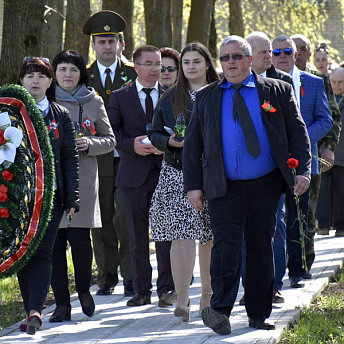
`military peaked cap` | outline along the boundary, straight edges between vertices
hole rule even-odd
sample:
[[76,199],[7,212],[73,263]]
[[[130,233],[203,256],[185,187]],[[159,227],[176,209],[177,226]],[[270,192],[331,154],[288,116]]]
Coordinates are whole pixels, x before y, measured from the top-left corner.
[[124,19],[117,13],[112,11],[106,10],[108,11],[100,11],[95,13],[88,19],[84,25],[83,30],[84,34],[88,35],[97,36],[108,36],[118,35],[120,31],[124,31],[126,27],[126,23]]

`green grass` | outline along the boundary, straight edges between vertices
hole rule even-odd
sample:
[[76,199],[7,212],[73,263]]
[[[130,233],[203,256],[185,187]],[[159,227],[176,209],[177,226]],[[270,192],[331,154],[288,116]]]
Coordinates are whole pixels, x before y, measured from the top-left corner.
[[301,308],[301,317],[295,326],[284,333],[281,343],[296,344],[339,344],[344,343],[344,272],[342,271],[337,277],[333,284],[332,282],[322,295],[314,301],[310,308]]

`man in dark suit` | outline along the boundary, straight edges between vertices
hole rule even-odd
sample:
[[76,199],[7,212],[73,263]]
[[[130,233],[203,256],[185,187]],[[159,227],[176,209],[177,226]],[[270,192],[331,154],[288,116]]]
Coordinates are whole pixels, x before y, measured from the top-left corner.
[[[102,223],[102,229],[92,229],[93,245],[95,258],[98,270],[97,282],[99,287],[96,295],[111,295],[118,282],[118,274],[117,269],[119,264],[124,286],[125,297],[134,295],[129,245],[129,239],[123,207],[123,202],[120,188],[115,189],[115,180],[119,163],[119,155],[115,148],[114,152],[98,156],[99,186],[99,195]],[[117,57],[118,41],[118,34],[125,29],[126,24],[123,18],[115,12],[109,11],[100,11],[91,16],[84,25],[83,32],[92,36],[92,46],[96,53],[97,59],[88,69],[90,83],[103,99],[107,108],[111,92],[133,82],[136,78],[136,73],[132,65],[123,63],[121,59]]]
[[[289,73],[293,79],[294,88],[301,114],[306,124],[311,144],[312,160],[312,179],[319,174],[319,164],[317,160],[318,153],[317,144],[330,130],[333,124],[328,102],[326,96],[323,79],[300,70],[296,67],[295,63],[298,55],[294,41],[289,36],[281,35],[276,37],[272,43],[273,51],[272,59],[275,67],[279,68],[285,72]],[[288,265],[290,285],[293,288],[299,288],[304,286],[303,278],[308,277],[307,272],[307,262],[303,262],[301,246],[299,242],[300,234],[298,222],[294,220],[298,217],[294,198],[286,195],[287,223],[286,242],[288,257]],[[308,190],[300,199],[300,206],[306,222],[304,228],[307,233],[307,224],[309,205],[310,190]],[[278,240],[278,235],[275,241]]]
[[[134,83],[122,89],[112,93],[108,110],[108,115],[117,140],[117,147],[122,152],[115,186],[122,188],[127,222],[130,239],[130,248],[133,271],[134,288],[136,292],[135,296],[127,302],[127,306],[139,306],[151,303],[151,287],[152,269],[150,264],[149,249],[149,213],[150,201],[158,181],[162,160],[162,152],[156,149],[147,138],[147,130],[150,126],[154,109],[162,92],[162,88],[158,81],[160,75],[161,61],[161,55],[158,48],[147,45],[139,47],[134,51],[133,58],[138,77]],[[164,252],[169,253],[171,242],[156,242],[156,249],[159,275],[157,283],[158,292],[175,290],[169,262],[159,258],[165,257]],[[165,267],[170,271],[163,271]]]
[[[246,37],[247,42],[251,45],[252,51],[252,70],[262,76],[285,81],[292,85],[293,83],[291,76],[284,72],[275,68],[272,64],[272,48],[270,39],[265,33],[256,31]],[[283,303],[284,299],[279,291],[282,289],[283,284],[282,280],[285,274],[286,264],[286,254],[285,241],[286,225],[284,219],[284,204],[285,196],[283,193],[279,201],[277,221],[274,244],[273,248],[275,264],[275,278],[273,303]],[[243,284],[244,286],[245,274],[246,252],[244,244],[243,246],[242,269],[242,276]],[[239,304],[244,305],[245,303],[245,295],[239,300]],[[281,238],[276,238],[277,236],[281,236]]]
[[[274,325],[266,321],[272,310],[274,275],[272,240],[276,222],[275,216],[279,199],[284,190],[299,196],[308,189],[310,181],[310,166],[311,160],[309,139],[305,125],[299,112],[291,86],[284,82],[261,77],[251,71],[252,54],[250,45],[240,36],[230,36],[223,41],[220,50],[220,59],[225,78],[204,88],[198,92],[185,141],[183,161],[184,185],[191,203],[197,211],[203,209],[203,196],[207,198],[214,237],[214,245],[212,250],[211,271],[213,294],[210,307],[202,309],[203,323],[219,334],[229,334],[231,330],[229,319],[237,294],[240,276],[242,236],[245,235],[247,255],[245,291],[246,295],[245,307],[249,318],[249,326],[262,329],[273,329]],[[287,160],[291,157],[297,159],[299,164],[296,170],[296,187]]]
[[[310,270],[315,258],[314,242],[314,238],[316,230],[316,211],[321,182],[321,176],[322,172],[329,173],[334,163],[334,153],[339,140],[342,124],[342,116],[334,95],[328,76],[316,70],[309,68],[307,63],[312,53],[310,40],[302,34],[295,34],[290,37],[294,42],[298,52],[295,63],[296,66],[299,70],[307,72],[323,78],[327,98],[333,121],[333,126],[330,130],[318,143],[319,154],[321,151],[321,157],[330,163],[330,166],[325,165],[321,165],[321,169],[319,170],[319,174],[313,174],[311,182],[308,223],[307,233],[306,252],[307,267]],[[328,234],[330,229],[319,228],[318,234]],[[307,273],[308,277],[312,277],[310,273]],[[319,49],[323,48],[316,48],[315,52]]]

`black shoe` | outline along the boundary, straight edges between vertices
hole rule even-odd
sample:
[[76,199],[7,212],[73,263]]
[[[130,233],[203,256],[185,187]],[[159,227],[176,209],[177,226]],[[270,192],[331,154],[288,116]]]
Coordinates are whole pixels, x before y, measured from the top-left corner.
[[276,329],[274,324],[270,322],[265,319],[260,319],[262,318],[255,319],[249,318],[249,326],[257,329],[272,330]]
[[127,306],[140,306],[148,304],[151,304],[151,299],[149,295],[145,295],[137,293],[136,293],[134,297],[127,302]]
[[81,305],[83,313],[89,317],[92,317],[94,313],[95,309],[95,306],[94,301],[91,294],[88,292],[79,295],[79,298]]
[[295,288],[301,288],[305,286],[305,284],[303,282],[301,277],[290,277],[290,287]]
[[335,236],[340,237],[344,236],[344,230],[342,229],[337,229],[335,233]]
[[245,293],[239,301],[239,305],[245,305]]
[[49,321],[49,322],[54,323],[52,322],[57,322],[70,321],[71,319],[71,305],[58,305],[52,315],[50,316]]
[[133,281],[130,281],[125,279],[123,280],[124,290],[124,294],[126,297],[133,296],[135,295],[135,291],[133,287]]
[[305,272],[303,275],[303,279],[312,279],[312,274],[308,272]]
[[159,299],[158,306],[163,308],[167,307],[171,307],[176,301],[177,296],[177,292],[174,290],[170,291],[164,291],[162,295],[161,295]]
[[273,298],[272,303],[284,303],[285,301],[278,288],[274,287],[274,294]]
[[229,319],[226,315],[216,311],[210,307],[205,307],[202,311],[202,318],[204,325],[210,328],[216,333],[222,335],[226,335],[231,333],[231,326],[229,320]]
[[106,285],[101,285],[96,294],[97,295],[111,295],[114,291],[114,287],[104,284]]

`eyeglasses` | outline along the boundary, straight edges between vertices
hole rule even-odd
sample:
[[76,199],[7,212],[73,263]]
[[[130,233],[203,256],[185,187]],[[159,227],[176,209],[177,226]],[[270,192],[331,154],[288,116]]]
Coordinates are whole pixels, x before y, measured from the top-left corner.
[[283,49],[274,49],[273,51],[273,55],[276,56],[280,56],[282,52],[283,51],[286,55],[290,56],[293,52],[294,51],[290,48],[285,48]]
[[169,66],[167,67],[163,66],[161,67],[161,71],[163,74],[166,70],[170,73],[171,73],[177,70],[178,69],[177,67]]
[[231,55],[224,55],[219,57],[219,60],[222,62],[226,62],[230,61],[231,57],[234,61],[242,60],[243,57],[249,57],[250,55],[241,54],[237,53],[235,53]]
[[36,59],[37,59],[49,64],[50,62],[50,60],[48,58],[44,57],[40,57],[26,56],[28,57],[24,57],[23,62],[26,61],[32,61]]
[[135,64],[143,66],[149,68],[153,68],[153,67],[157,68],[161,68],[161,63],[155,63],[157,64],[151,63],[143,63],[145,64],[135,62]]

